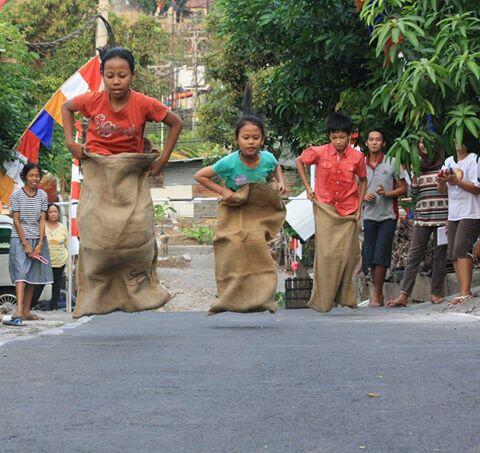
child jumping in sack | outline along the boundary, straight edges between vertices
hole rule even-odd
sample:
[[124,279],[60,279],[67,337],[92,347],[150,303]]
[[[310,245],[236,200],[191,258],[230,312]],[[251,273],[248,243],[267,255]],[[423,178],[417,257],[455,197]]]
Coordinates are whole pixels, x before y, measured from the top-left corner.
[[[78,270],[78,294],[74,317],[96,314],[106,314],[117,310],[132,312],[157,308],[165,304],[171,297],[159,284],[157,273],[157,247],[155,237],[153,207],[147,175],[158,175],[168,160],[182,128],[182,120],[156,99],[134,91],[130,86],[136,77],[134,57],[129,50],[122,48],[113,48],[108,50],[100,49],[101,72],[105,86],[105,91],[86,93],[65,102],[62,107],[62,114],[66,145],[76,159],[85,159],[82,168],[84,178],[78,211],[78,223],[81,237]],[[144,127],[148,121],[163,122],[170,128],[162,155],[144,153]],[[74,141],[74,112],[79,112],[90,121],[87,132],[85,147]]]
[[[276,266],[269,251],[267,241],[276,236],[285,219],[285,209],[280,195],[284,192],[284,182],[281,168],[273,154],[267,151],[261,150],[265,139],[265,129],[262,121],[254,116],[244,116],[235,128],[235,140],[239,149],[215,163],[197,172],[195,178],[200,184],[222,196],[215,231],[214,243],[217,289],[219,300],[210,307],[209,315],[225,311],[246,312],[265,311],[276,312],[276,306],[274,298],[277,282]],[[213,180],[217,176],[222,178],[227,185],[223,186]],[[276,187],[266,183],[272,175],[276,182]]]

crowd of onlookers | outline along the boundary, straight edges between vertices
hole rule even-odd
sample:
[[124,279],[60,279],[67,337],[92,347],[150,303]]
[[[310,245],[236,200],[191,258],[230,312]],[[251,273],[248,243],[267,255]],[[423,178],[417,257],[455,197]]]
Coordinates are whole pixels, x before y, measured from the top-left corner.
[[[369,306],[405,307],[413,290],[420,265],[425,260],[427,252],[431,252],[431,302],[435,304],[443,302],[447,261],[453,264],[459,287],[459,295],[451,302],[456,305],[472,297],[471,287],[473,267],[480,251],[480,245],[477,241],[480,234],[480,165],[475,151],[480,144],[466,133],[461,146],[456,145],[454,155],[447,158],[444,150],[438,147],[428,151],[422,138],[418,143],[420,169],[419,173],[402,170],[398,173],[395,158],[387,158],[383,152],[386,144],[385,135],[382,129],[371,129],[366,140],[366,158],[367,190],[364,198],[363,217],[364,240],[362,255],[364,272],[370,275],[374,289]],[[404,270],[400,293],[397,298],[385,302],[383,290],[386,273],[391,264],[392,248],[396,246],[397,260],[400,246],[408,248],[407,258],[403,264]],[[399,213],[398,198],[409,195],[413,201],[413,229],[408,241],[403,241],[399,238],[397,229]],[[395,232],[400,241],[395,244]]]

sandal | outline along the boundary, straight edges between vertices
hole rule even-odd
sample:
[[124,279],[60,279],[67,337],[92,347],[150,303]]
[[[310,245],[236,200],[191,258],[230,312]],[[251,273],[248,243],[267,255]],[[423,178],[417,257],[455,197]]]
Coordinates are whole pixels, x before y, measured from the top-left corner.
[[404,304],[404,303],[397,302],[396,300],[388,300],[390,301],[386,302],[384,306],[388,308],[405,308],[408,306],[408,302]]
[[464,295],[462,296],[458,296],[454,298],[451,302],[451,305],[456,305],[460,304],[469,299],[473,297],[472,295]]
[[11,320],[18,320],[23,321],[25,320],[25,316],[21,315],[12,315]]
[[5,320],[2,322],[4,325],[18,327],[23,326],[23,324],[22,320],[17,318],[15,319],[11,318],[13,319]]

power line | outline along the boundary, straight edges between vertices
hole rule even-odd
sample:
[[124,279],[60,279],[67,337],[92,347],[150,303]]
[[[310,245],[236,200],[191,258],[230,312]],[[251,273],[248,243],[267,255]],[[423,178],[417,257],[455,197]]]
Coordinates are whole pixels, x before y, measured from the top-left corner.
[[96,15],[89,20],[83,25],[77,29],[70,33],[64,36],[53,41],[47,42],[41,42],[27,43],[27,47],[31,50],[46,51],[54,49],[69,40],[77,36],[82,34],[99,20],[103,22],[107,31],[108,38],[112,44],[115,42],[114,32],[107,20],[101,15]]

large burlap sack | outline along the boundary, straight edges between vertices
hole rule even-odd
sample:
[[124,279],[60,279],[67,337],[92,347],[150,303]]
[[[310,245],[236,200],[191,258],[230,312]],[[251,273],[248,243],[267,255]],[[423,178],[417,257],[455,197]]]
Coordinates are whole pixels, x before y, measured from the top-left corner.
[[313,204],[315,223],[315,254],[313,291],[308,306],[320,312],[327,312],[331,310],[335,302],[340,305],[356,309],[356,295],[353,283],[353,276],[360,257],[360,250],[358,232],[358,226],[355,215],[341,216],[332,205],[316,202]]
[[226,311],[246,313],[268,310],[272,313],[276,311],[275,293],[277,285],[277,269],[268,246],[268,241],[276,236],[285,221],[286,211],[279,193],[273,185],[255,183],[244,186],[235,193],[238,199],[237,203],[221,203],[218,210],[218,216],[213,244],[215,255],[215,271],[218,300],[210,307],[209,314],[215,314]]
[[104,314],[116,311],[135,312],[158,308],[164,305],[172,296],[160,286],[157,274],[157,246],[154,228],[154,209],[148,182],[147,170],[158,154],[125,153],[109,156],[87,153],[88,158],[83,163],[83,180],[81,196],[78,208],[78,223],[80,234],[80,250],[77,272],[78,294],[73,317],[78,318],[85,315]]

